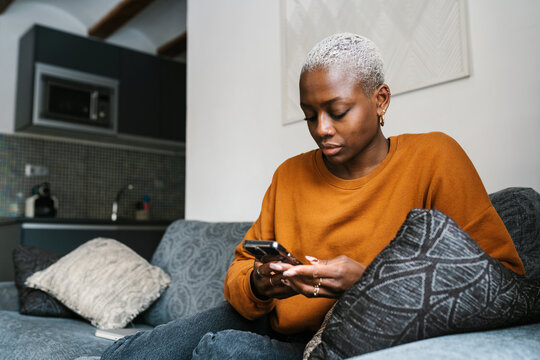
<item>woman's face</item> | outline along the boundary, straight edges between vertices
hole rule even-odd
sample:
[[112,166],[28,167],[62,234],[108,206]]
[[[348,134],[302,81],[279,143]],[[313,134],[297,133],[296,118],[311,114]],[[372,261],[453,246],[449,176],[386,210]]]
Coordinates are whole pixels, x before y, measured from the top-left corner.
[[[387,85],[382,85],[370,96],[365,95],[362,88],[346,71],[327,69],[321,69],[304,72],[300,79],[300,101],[308,126],[311,135],[324,154],[327,165],[349,168],[349,173],[372,165],[375,160],[377,165],[386,156],[387,148],[387,143],[380,129],[378,118],[388,106],[389,100],[389,91]],[[383,149],[385,155],[379,160]]]

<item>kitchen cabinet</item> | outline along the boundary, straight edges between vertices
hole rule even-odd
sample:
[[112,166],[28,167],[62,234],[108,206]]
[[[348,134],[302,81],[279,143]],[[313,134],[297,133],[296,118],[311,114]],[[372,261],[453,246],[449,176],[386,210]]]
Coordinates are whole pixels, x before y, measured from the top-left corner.
[[159,126],[159,90],[160,86],[159,79],[159,61],[156,57],[123,49],[121,53],[120,90],[119,88],[119,122],[118,127],[119,133],[140,136],[148,136],[154,138],[159,138],[160,131]]
[[[35,24],[30,30],[21,37],[19,49],[15,130],[50,134],[71,137],[75,134],[87,139],[117,143],[126,143],[149,142],[159,146],[160,142],[170,146],[183,146],[185,141],[186,77],[186,65],[178,62],[110,44],[103,41],[72,34]],[[33,113],[35,77],[35,63],[37,62],[105,77],[119,81],[118,100],[117,131],[106,136],[93,134],[87,131],[62,128],[33,123]]]
[[147,136],[160,139],[185,142],[185,120],[186,98],[185,86],[186,82],[186,66],[177,62],[123,49],[121,53],[119,128],[121,134],[140,136]]
[[19,43],[18,71],[16,105],[15,130],[20,131],[42,132],[68,136],[72,134],[34,124],[33,114],[35,77],[35,66],[37,62],[115,79],[119,78],[120,58],[120,48],[106,43],[63,32],[38,25],[34,26],[22,36]]
[[33,44],[35,49],[35,61],[81,71],[93,74],[114,78],[119,78],[120,54],[120,48],[102,41],[87,38],[41,26],[36,26],[34,31],[35,37]]
[[0,239],[2,239],[2,250],[0,254],[0,281],[13,281],[13,272],[12,251],[19,244],[37,246],[61,254],[66,254],[85,242],[98,237],[112,238],[126,244],[149,262],[166,229],[168,222],[155,221],[140,223],[134,221],[119,224],[108,221],[86,220],[50,219],[42,219],[11,219],[0,223]]
[[160,137],[169,140],[179,140],[185,143],[186,103],[186,68],[185,64],[181,64],[168,60],[160,61],[159,73],[160,79],[160,100],[159,107],[161,111],[160,116]]

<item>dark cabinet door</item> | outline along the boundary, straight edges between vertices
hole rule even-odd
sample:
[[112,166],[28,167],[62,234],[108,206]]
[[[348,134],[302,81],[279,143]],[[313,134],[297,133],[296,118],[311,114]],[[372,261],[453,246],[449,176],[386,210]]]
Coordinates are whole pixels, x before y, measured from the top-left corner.
[[120,134],[125,134],[155,138],[159,138],[160,134],[160,115],[159,96],[160,92],[159,59],[153,56],[128,50],[122,50],[121,55],[120,83],[119,88],[119,123],[118,130]]
[[119,62],[120,48],[106,43],[100,40],[90,39],[56,30],[40,26],[35,26],[35,60],[41,62],[113,78],[118,78],[119,72]]
[[72,226],[68,229],[64,229],[62,224],[51,224],[45,229],[40,229],[38,225],[27,230],[28,224],[23,224],[23,226],[20,243],[26,245],[30,245],[39,247],[62,254],[66,254],[88,241],[98,237],[111,238],[125,244],[137,252],[141,256],[150,261],[155,250],[165,232],[165,228],[161,229],[148,229],[143,226],[139,227],[135,226],[125,228],[120,226],[114,230],[108,229],[107,226],[92,225],[86,226]]
[[160,60],[160,138],[168,140],[172,140],[185,142],[186,105],[186,65],[177,62],[166,60]]
[[17,131],[22,130],[32,125],[32,118],[34,90],[34,83],[35,41],[36,35],[34,29],[25,33],[21,38],[19,42],[18,67],[16,98],[15,119],[15,130]]

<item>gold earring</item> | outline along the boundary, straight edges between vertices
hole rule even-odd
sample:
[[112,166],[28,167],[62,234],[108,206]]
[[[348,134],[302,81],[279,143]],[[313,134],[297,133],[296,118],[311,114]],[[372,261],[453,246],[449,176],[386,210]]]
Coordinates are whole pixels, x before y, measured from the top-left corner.
[[379,115],[379,122],[381,126],[384,126],[384,120],[383,115]]

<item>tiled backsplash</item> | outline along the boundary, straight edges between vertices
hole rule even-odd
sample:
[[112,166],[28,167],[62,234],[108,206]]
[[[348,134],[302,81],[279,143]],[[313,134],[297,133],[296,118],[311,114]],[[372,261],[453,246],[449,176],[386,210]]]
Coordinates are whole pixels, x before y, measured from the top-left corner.
[[[134,218],[135,204],[143,199],[144,194],[150,197],[151,219],[161,219],[172,220],[184,217],[185,169],[185,154],[166,151],[145,151],[144,149],[110,146],[59,140],[47,138],[0,134],[0,217],[22,215],[24,211],[24,200],[28,197],[33,186],[45,182],[50,184],[51,194],[57,197],[59,204],[57,218],[96,219],[110,219],[112,204],[118,190],[128,184],[133,184],[134,190],[124,192],[120,200],[119,217]],[[45,176],[25,176],[25,164],[47,166],[49,174]]]

